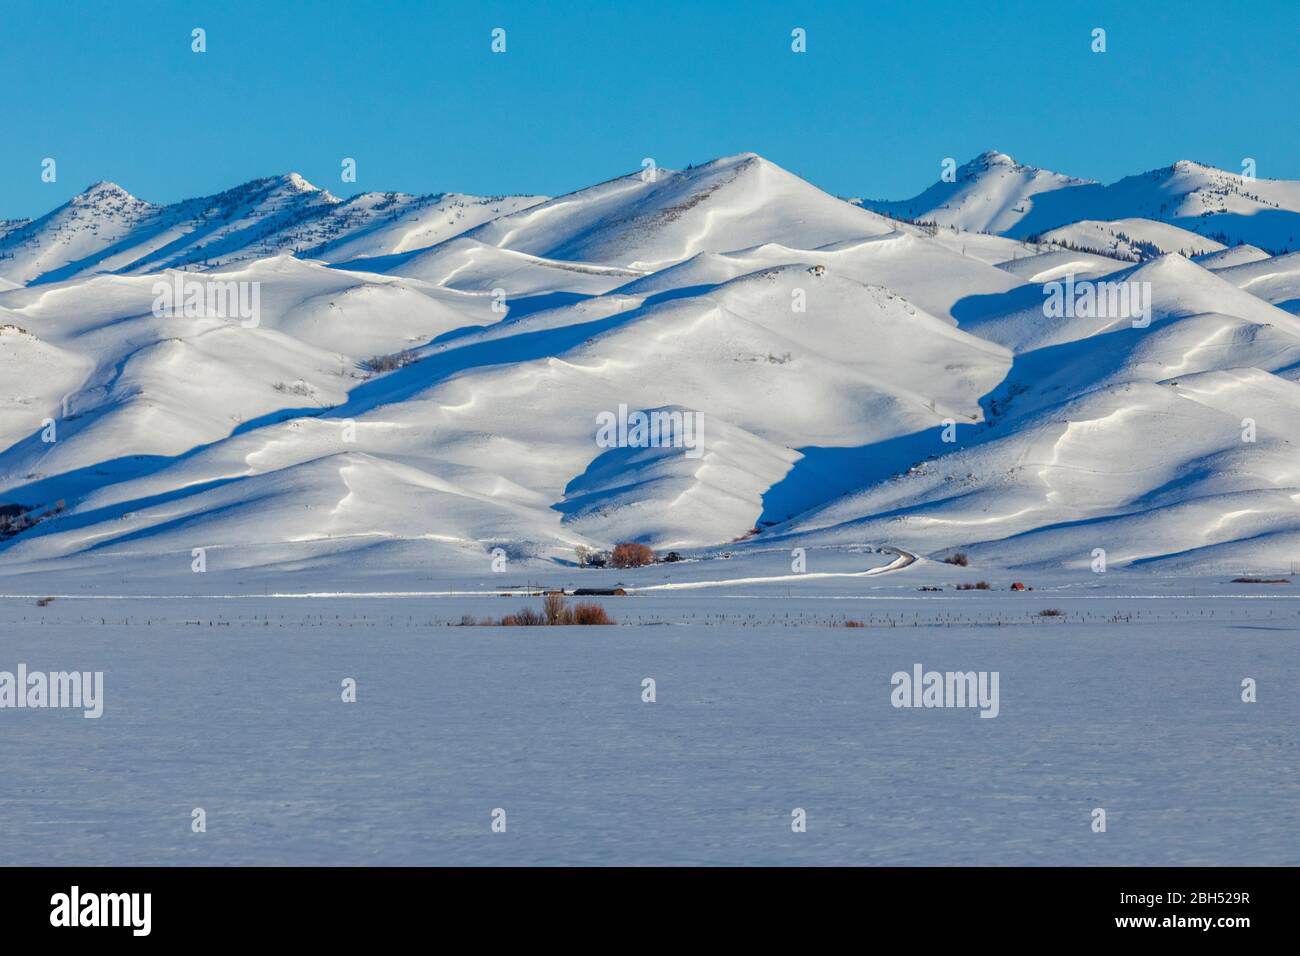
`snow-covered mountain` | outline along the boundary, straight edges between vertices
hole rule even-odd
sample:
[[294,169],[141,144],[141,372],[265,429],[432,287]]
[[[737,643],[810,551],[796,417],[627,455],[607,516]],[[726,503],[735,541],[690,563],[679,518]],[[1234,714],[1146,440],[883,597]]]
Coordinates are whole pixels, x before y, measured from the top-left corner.
[[860,200],[862,206],[896,217],[1017,238],[1046,238],[1051,231],[1083,221],[1148,220],[1165,223],[1225,245],[1252,244],[1274,254],[1300,249],[1300,182],[1260,178],[1225,171],[1187,160],[1105,185],[1023,165],[1003,153],[987,152],[957,168],[954,182],[939,181],[908,201]]
[[344,201],[293,173],[253,181],[219,194],[160,207],[136,198],[115,184],[99,182],[46,216],[0,234],[0,278],[29,284],[60,281],[105,273],[137,275],[169,268],[210,268],[286,252],[334,262],[363,255],[380,255],[432,244],[472,228],[495,217],[538,203],[543,197],[479,197],[451,194],[416,196],[394,193],[365,193]]
[[1044,232],[1037,237],[1039,241],[1075,250],[1088,251],[1124,260],[1141,261],[1172,252],[1191,258],[1226,251],[1225,245],[1193,232],[1165,223],[1139,218],[1106,221],[1084,220]]
[[910,200],[858,200],[860,205],[897,218],[934,223],[963,231],[1022,236],[1029,233],[1015,229],[1032,211],[1036,203],[1050,194],[1061,193],[1074,198],[1081,190],[1086,194],[1096,183],[1021,164],[1005,153],[990,150],[955,168],[951,181],[942,179]]
[[[571,561],[574,549],[633,539],[678,550],[860,544],[895,546],[936,557],[959,547],[981,562],[1083,566],[1103,547],[1113,563],[1278,570],[1300,555],[1300,253],[1270,254],[1294,209],[1287,182],[1216,193],[1232,174],[1176,167],[1103,186],[1023,166],[988,152],[909,204],[845,203],[752,153],[680,170],[640,171],[556,198],[372,193],[342,200],[292,174],[249,183],[218,195],[158,207],[102,182],[44,217],[0,232],[0,516],[25,515],[0,527],[0,572],[130,559],[185,561],[201,546],[215,567],[413,569],[444,561],[477,568],[498,545],[517,557]],[[636,416],[654,414],[662,442],[637,441]],[[243,312],[211,308],[219,294]],[[1231,247],[1210,235],[1253,237]]]

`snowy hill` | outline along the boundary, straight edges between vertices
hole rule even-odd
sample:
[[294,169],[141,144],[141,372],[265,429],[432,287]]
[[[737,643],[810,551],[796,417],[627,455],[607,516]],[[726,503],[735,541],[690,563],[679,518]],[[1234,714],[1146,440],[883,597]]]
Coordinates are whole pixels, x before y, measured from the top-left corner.
[[300,250],[301,256],[333,262],[395,254],[428,247],[460,234],[493,219],[537,204],[546,198],[527,196],[481,197],[451,193],[428,196],[413,196],[397,193],[367,193],[346,201],[330,211],[329,223],[317,233],[317,238],[330,237]]
[[1191,258],[1224,251],[1225,245],[1184,229],[1164,223],[1137,218],[1106,221],[1083,220],[1041,233],[1036,239],[1042,242],[1130,261],[1140,261],[1173,252]]
[[0,278],[19,283],[26,283],[73,263],[92,257],[113,246],[156,213],[157,207],[138,199],[112,183],[98,182],[59,208],[39,219],[25,224],[0,236]]
[[1254,246],[1242,243],[1219,251],[1192,257],[1194,261],[1206,268],[1215,270],[1270,258],[1268,253]]
[[888,234],[896,227],[883,218],[836,199],[753,153],[744,153],[682,171],[659,169],[616,179],[496,220],[466,234],[483,243],[548,258],[618,265],[646,272],[659,269],[701,252],[721,252],[773,242],[810,250],[836,241]]
[[[891,216],[1016,238],[1038,238],[1071,224],[1145,219],[1165,223],[1225,245],[1248,243],[1274,254],[1300,249],[1300,182],[1247,177],[1186,160],[1105,185],[1019,164],[1004,154],[988,152],[957,168],[955,182],[939,181],[911,199],[898,201],[862,200],[863,206]],[[1156,244],[1164,251],[1180,251],[1171,236]],[[1110,253],[1092,244],[1089,250]]]
[[449,194],[419,197],[393,193],[367,193],[344,201],[292,173],[250,182],[217,195],[157,206],[135,198],[114,184],[98,183],[49,215],[0,235],[0,278],[27,284],[86,277],[100,273],[143,274],[167,268],[210,268],[286,252],[336,261],[361,255],[383,255],[440,241],[501,215],[537,203],[541,197],[478,197]]
[[1215,270],[1221,277],[1240,288],[1293,314],[1300,314],[1300,252],[1222,266]]
[[955,451],[922,461],[796,522],[797,532],[818,542],[874,534],[926,552],[956,546],[994,562],[1088,567],[1095,546],[1124,562],[1199,556],[1219,566],[1285,567],[1300,540],[1300,456],[1300,321],[1180,257],[1173,255],[1105,277],[1110,281],[1149,282],[1154,294],[1148,328],[1111,318],[1047,321],[1040,305],[1019,304],[1017,293],[963,327],[1009,347],[1017,356],[1007,376],[985,402],[990,424]]
[[[1041,196],[1066,189],[1072,194],[1098,184],[1018,163],[1004,152],[988,151],[956,168],[953,182],[940,181],[908,201],[860,200],[863,206],[896,218],[936,223],[966,231],[1012,235],[1015,228],[1031,211]],[[1022,230],[1013,234],[1020,236],[1029,234]]]
[[[35,524],[0,540],[0,573],[147,558],[188,567],[193,548],[209,549],[212,568],[330,566],[360,573],[485,565],[495,546],[520,559],[572,561],[573,549],[631,540],[687,551],[890,545],[937,557],[957,547],[990,564],[1085,567],[1098,547],[1117,565],[1284,569],[1300,550],[1300,253],[1269,255],[1269,243],[1228,248],[1187,223],[1247,213],[1194,213],[1192,194],[1209,195],[1217,179],[1195,169],[1103,187],[984,154],[910,217],[940,224],[920,227],[833,197],[751,152],[682,170],[627,175],[556,198],[369,193],[342,200],[292,174],[253,182],[215,196],[156,207],[106,183],[0,237],[0,505],[28,510]],[[1101,307],[1052,311],[1053,296],[1131,288],[1145,321]],[[1022,237],[1054,207],[1079,212],[1123,196],[1141,218],[1077,215],[1032,244]],[[248,315],[159,307],[173,289],[243,296]],[[1285,187],[1257,182],[1255,192],[1219,196],[1226,208],[1285,199]],[[1137,200],[1166,188],[1180,199],[1156,215]]]
[[[1247,242],[1276,254],[1297,249],[1300,244],[1300,182],[1263,179],[1248,180],[1235,173],[1184,160],[1168,167],[1125,178],[1100,190],[1087,201],[1093,212],[1085,218],[1096,219],[1146,218],[1162,221],[1230,245]],[[1064,209],[1038,208],[1043,218],[1028,217],[1019,227],[1035,232],[1079,219]],[[1048,221],[1054,217],[1062,220],[1049,226]]]

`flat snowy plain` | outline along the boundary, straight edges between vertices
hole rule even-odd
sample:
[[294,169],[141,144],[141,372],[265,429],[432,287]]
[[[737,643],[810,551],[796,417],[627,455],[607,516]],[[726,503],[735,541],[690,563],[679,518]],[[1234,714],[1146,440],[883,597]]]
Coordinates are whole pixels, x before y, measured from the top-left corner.
[[[1300,604],[1291,588],[1123,573],[1063,577],[1026,593],[953,591],[951,581],[967,572],[929,564],[876,578],[651,592],[601,599],[620,626],[577,628],[459,627],[461,615],[498,616],[541,599],[497,596],[302,598],[59,598],[43,608],[27,597],[0,597],[3,668],[103,670],[105,715],[93,721],[72,710],[8,710],[0,742],[0,802],[5,864],[944,864],[1293,865],[1300,863],[1296,636]],[[892,673],[925,669],[1000,672],[1000,716],[981,720],[976,709],[895,709],[890,702]],[[1258,703],[1240,701],[1245,676],[1258,682]],[[341,701],[341,681],[357,680],[357,703]],[[191,811],[206,810],[207,832],[191,833]],[[807,833],[791,832],[795,807],[807,812]],[[1096,807],[1107,809],[1107,832],[1090,829]],[[493,809],[506,810],[506,833],[491,830]],[[944,579],[944,592],[917,594],[918,584]],[[656,680],[656,702],[641,701],[646,677]]]

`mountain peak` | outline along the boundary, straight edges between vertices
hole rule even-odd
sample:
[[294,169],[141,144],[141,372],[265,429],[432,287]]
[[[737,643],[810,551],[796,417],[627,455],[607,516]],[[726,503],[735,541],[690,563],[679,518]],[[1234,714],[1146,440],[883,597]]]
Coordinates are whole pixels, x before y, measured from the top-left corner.
[[1215,173],[1222,174],[1223,171],[1213,166],[1195,161],[1186,159],[1181,159],[1174,162],[1169,168],[1171,172],[1177,174],[1200,173]]
[[99,180],[92,184],[74,198],[72,202],[95,202],[107,200],[112,201],[140,201],[135,197],[116,183],[104,180]]
[[307,180],[299,173],[293,171],[274,178],[277,182],[297,192],[320,192],[320,188],[316,186]]
[[966,165],[983,167],[1004,166],[1015,167],[1020,165],[1009,155],[996,150],[986,150],[974,158]]
[[721,156],[693,168],[704,170],[738,169],[752,166],[759,168],[773,167],[775,165],[757,153],[750,151],[747,151],[731,155]]

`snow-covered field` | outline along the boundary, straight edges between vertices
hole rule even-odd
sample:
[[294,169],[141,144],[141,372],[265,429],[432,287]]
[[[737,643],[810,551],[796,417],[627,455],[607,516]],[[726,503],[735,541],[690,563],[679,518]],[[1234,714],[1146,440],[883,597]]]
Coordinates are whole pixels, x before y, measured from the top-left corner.
[[[621,623],[615,627],[504,628],[451,626],[464,614],[498,615],[530,600],[502,597],[133,600],[59,599],[40,609],[30,599],[0,599],[1,668],[104,671],[104,716],[92,721],[71,710],[7,710],[0,745],[0,814],[6,833],[5,864],[557,864],[1300,864],[1297,752],[1300,599],[1283,590],[1175,578],[1138,586],[1079,579],[1037,583],[1035,592],[915,592],[916,580],[887,587],[883,576],[872,588],[827,590],[802,598],[772,584],[598,598]],[[891,706],[891,675],[920,663],[928,670],[999,672],[999,716],[983,720],[975,709],[902,709]],[[1256,680],[1258,702],[1241,702],[1242,679]],[[1107,832],[1092,832],[1095,808],[1107,811]],[[195,807],[206,812],[206,833],[191,832]],[[341,700],[345,678],[356,680],[356,703]],[[794,809],[806,811],[807,832],[792,832]],[[645,678],[655,680],[655,702],[642,702]],[[506,832],[491,830],[496,809],[505,810]]]

